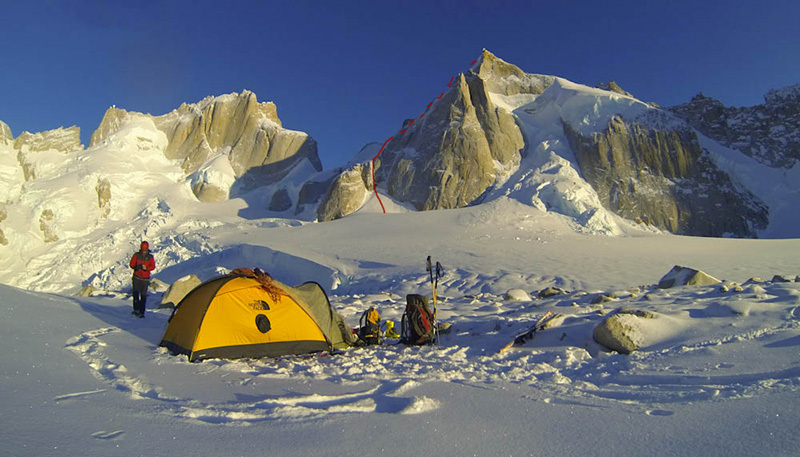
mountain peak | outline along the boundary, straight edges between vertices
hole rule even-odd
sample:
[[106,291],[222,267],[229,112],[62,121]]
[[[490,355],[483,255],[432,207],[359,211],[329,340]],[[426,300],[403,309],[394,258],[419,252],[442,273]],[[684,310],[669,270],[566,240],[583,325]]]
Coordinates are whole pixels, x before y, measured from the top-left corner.
[[800,83],[792,86],[788,86],[783,88],[771,90],[765,95],[765,100],[768,105],[774,105],[790,103],[794,104],[800,102]]
[[505,95],[515,95],[520,93],[537,95],[542,93],[552,84],[555,78],[550,76],[526,73],[518,67],[503,60],[484,48],[481,56],[470,71],[485,81],[488,91],[494,93]]

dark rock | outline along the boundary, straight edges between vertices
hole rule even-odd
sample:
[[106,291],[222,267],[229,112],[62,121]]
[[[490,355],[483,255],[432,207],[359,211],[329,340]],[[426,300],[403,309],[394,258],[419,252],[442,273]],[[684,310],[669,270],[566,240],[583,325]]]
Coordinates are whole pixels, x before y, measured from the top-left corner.
[[285,189],[280,189],[274,193],[271,199],[269,206],[269,211],[282,212],[287,210],[292,207],[292,201],[287,190]]
[[547,298],[560,295],[563,295],[567,293],[565,290],[557,287],[548,287],[538,292],[537,297],[540,298]]

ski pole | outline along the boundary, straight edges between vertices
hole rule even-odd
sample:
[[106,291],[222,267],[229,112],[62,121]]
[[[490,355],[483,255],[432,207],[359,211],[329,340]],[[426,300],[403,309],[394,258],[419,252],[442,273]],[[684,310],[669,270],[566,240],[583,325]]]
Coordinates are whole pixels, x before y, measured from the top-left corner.
[[434,318],[436,314],[436,285],[434,281],[434,268],[432,264],[431,258],[432,257],[428,256],[426,262],[426,271],[429,272],[431,285],[432,289],[433,298],[434,314]]

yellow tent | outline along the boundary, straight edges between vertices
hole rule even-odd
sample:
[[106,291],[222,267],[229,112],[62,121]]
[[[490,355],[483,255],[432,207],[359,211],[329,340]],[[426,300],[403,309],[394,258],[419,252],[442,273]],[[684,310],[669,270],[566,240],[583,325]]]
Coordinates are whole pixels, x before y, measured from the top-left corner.
[[193,289],[176,307],[160,344],[176,354],[186,354],[191,362],[209,358],[255,358],[341,349],[353,344],[356,338],[335,310],[331,307],[327,296],[319,284],[310,282],[294,287],[286,286],[266,275],[255,275],[251,270],[241,269],[230,275],[210,280]]

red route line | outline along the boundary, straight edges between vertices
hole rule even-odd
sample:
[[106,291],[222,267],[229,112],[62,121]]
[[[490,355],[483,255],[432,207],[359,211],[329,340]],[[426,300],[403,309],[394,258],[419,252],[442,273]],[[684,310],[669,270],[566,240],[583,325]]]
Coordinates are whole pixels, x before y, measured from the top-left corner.
[[395,137],[392,136],[384,142],[382,146],[378,153],[372,160],[372,176],[373,188],[376,196],[380,204],[384,214],[386,213],[385,208],[379,196],[375,179],[375,160],[378,159],[387,143]]
[[[384,214],[387,212],[378,193],[377,186],[375,179],[375,162],[380,156],[385,147],[395,136],[392,136],[386,140],[381,147],[378,153],[372,160],[372,178],[373,188]],[[403,129],[397,133],[404,133],[414,124],[415,120],[411,120],[411,122]],[[449,82],[446,87],[450,87],[454,80],[452,76]],[[426,106],[426,110],[430,108],[434,102],[432,101]],[[436,99],[440,99],[444,96],[443,91]],[[477,58],[469,65],[472,66],[477,62]],[[426,113],[424,112],[418,119],[422,119]]]

